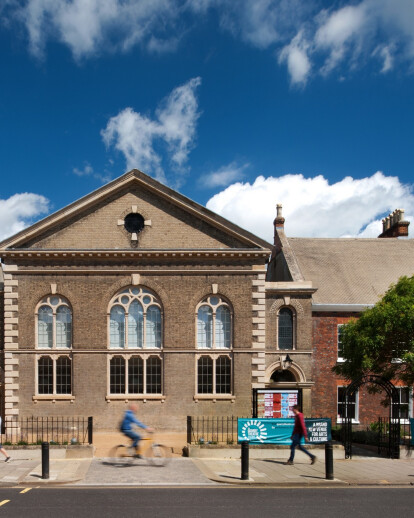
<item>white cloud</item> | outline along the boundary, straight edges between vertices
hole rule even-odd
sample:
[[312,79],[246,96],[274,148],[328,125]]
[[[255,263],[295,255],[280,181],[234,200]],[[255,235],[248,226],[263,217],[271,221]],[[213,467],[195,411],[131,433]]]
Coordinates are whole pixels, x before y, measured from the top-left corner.
[[102,138],[107,146],[113,146],[124,154],[127,164],[127,169],[137,168],[154,175],[161,181],[166,181],[162,163],[162,157],[156,145],[162,143],[168,147],[166,152],[176,169],[177,173],[183,173],[183,167],[193,146],[196,133],[196,124],[199,116],[196,89],[201,83],[201,79],[197,77],[192,79],[185,84],[174,89],[171,93],[160,105],[156,112],[156,119],[151,119],[128,107],[110,119],[105,129],[101,131]]
[[0,241],[9,236],[13,235],[30,225],[39,215],[46,214],[49,210],[49,201],[43,196],[31,193],[16,194],[5,200],[0,200],[0,219],[2,223],[0,230]]
[[311,73],[326,75],[341,67],[355,69],[364,65],[378,47],[382,47],[383,73],[405,62],[414,69],[414,0],[336,0],[330,8],[320,10],[320,0],[226,0],[24,0],[3,0],[2,12],[3,24],[13,30],[12,23],[17,21],[25,26],[31,52],[39,58],[43,55],[47,42],[53,40],[66,45],[77,60],[105,52],[126,51],[139,44],[150,52],[164,53],[176,51],[184,35],[195,28],[212,12],[220,27],[237,38],[259,49],[270,49],[283,57],[278,62],[286,62],[292,83],[304,83]]
[[339,237],[352,236],[375,237],[381,232],[380,218],[397,208],[404,208],[407,219],[412,220],[414,215],[414,196],[410,186],[404,185],[395,177],[386,176],[380,171],[371,176],[361,179],[346,178],[332,185],[321,175],[311,178],[306,178],[301,175],[285,175],[277,178],[260,176],[252,183],[235,183],[211,198],[207,203],[208,208],[271,242],[273,238],[273,230],[272,223],[275,216],[277,203],[283,203],[283,214],[286,219],[285,228],[288,236],[315,237]]
[[83,169],[76,168],[73,168],[73,173],[77,176],[82,177],[89,176],[102,182],[103,183],[105,183],[111,180],[111,175],[107,173],[103,174],[98,173],[94,171],[93,167],[88,163],[86,162]]
[[341,47],[351,38],[356,36],[361,30],[367,22],[366,6],[363,2],[359,5],[355,6],[347,6],[334,12],[327,17],[318,29],[315,35],[316,44],[321,47]]
[[205,16],[209,8],[214,8],[217,12],[220,24],[223,29],[230,32],[235,36],[259,48],[264,49],[286,39],[286,36],[295,32],[300,25],[315,9],[315,3],[311,0],[307,2],[300,0],[240,0],[236,2],[232,0],[187,0],[186,4],[196,13]]
[[73,170],[74,174],[81,177],[84,176],[89,176],[93,175],[93,169],[89,164],[85,164],[84,169],[82,170],[75,168]]
[[307,53],[308,44],[302,39],[302,33],[300,32],[292,41],[290,44],[284,47],[279,55],[279,63],[285,62],[286,60],[292,84],[305,84],[309,75],[311,69],[311,65]]
[[359,52],[362,45],[361,42],[365,34],[370,19],[367,13],[367,8],[364,2],[356,6],[347,6],[334,12],[325,18],[324,13],[320,14],[319,18],[324,21],[320,25],[316,32],[314,39],[314,44],[317,51],[325,51],[329,54],[322,69],[322,73],[328,73],[342,61],[352,44],[356,44]]
[[[414,2],[410,0],[344,0],[336,2],[328,9],[318,10],[319,2],[310,0],[307,2],[263,0],[234,2],[230,0],[216,0],[209,3],[217,8],[221,17],[221,25],[232,33],[260,49],[274,47],[279,55],[279,63],[286,63],[292,84],[304,84],[312,71],[326,76],[340,66],[353,70],[362,67],[380,44],[381,48],[382,66],[380,72],[385,73],[392,69],[397,61],[400,65],[406,60],[414,68]],[[192,0],[196,6],[199,0]]]
[[237,165],[235,161],[231,163],[222,167],[217,170],[201,176],[198,181],[200,185],[204,187],[211,188],[223,187],[228,185],[231,183],[241,179],[244,177],[244,171],[250,164],[245,164],[241,166]]
[[381,71],[381,73],[386,73],[392,69],[394,64],[393,54],[394,48],[392,44],[385,46],[379,46],[373,51],[372,56],[378,56],[382,60],[383,64]]
[[14,11],[14,16],[23,22],[28,33],[30,50],[35,55],[39,57],[43,54],[46,43],[49,39],[55,39],[68,46],[76,59],[99,53],[103,50],[126,50],[138,43],[145,43],[149,38],[154,37],[154,32],[159,31],[160,37],[164,33],[166,22],[173,24],[178,13],[176,4],[167,0],[91,0],[28,0],[25,4]]

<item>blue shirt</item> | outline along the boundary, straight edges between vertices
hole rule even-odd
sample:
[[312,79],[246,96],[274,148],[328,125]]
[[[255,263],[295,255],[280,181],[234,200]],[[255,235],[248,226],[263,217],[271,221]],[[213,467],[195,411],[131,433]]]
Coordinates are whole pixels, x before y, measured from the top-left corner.
[[125,413],[124,418],[121,424],[120,428],[122,432],[129,431],[132,429],[132,425],[134,424],[142,428],[146,429],[148,427],[147,426],[138,420],[135,415],[133,411],[129,410],[128,409]]

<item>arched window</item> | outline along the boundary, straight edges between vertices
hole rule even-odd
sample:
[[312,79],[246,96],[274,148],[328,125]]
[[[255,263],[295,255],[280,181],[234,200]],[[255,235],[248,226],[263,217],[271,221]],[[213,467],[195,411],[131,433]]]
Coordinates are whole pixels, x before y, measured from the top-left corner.
[[279,312],[278,319],[278,348],[281,350],[289,350],[293,349],[293,315],[292,311],[288,308],[281,308]]
[[271,381],[277,383],[291,382],[295,382],[297,380],[296,379],[295,375],[291,372],[292,371],[279,369],[273,372],[271,377]]
[[69,304],[67,300],[60,296],[55,295],[51,295],[42,299],[38,306],[36,313],[37,323],[37,347],[41,349],[69,349],[72,345],[72,312]]
[[232,344],[232,314],[228,303],[218,296],[211,295],[204,298],[199,305],[197,309],[197,347],[203,349],[230,349]]
[[114,297],[110,304],[109,319],[109,348],[120,349],[149,348],[160,349],[162,344],[162,315],[160,303],[154,294],[145,288],[139,287],[131,287],[123,290]]

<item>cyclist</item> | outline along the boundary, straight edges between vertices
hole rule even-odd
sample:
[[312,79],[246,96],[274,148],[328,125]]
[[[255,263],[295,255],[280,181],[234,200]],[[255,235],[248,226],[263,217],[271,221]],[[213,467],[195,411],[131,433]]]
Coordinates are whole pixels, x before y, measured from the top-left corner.
[[141,439],[141,437],[137,432],[133,430],[134,424],[141,428],[145,429],[149,432],[155,431],[150,427],[147,426],[138,420],[136,416],[137,408],[137,404],[130,404],[128,408],[125,412],[124,417],[120,426],[120,430],[122,433],[133,441],[132,446],[134,450],[135,455],[139,457],[137,451],[138,444]]

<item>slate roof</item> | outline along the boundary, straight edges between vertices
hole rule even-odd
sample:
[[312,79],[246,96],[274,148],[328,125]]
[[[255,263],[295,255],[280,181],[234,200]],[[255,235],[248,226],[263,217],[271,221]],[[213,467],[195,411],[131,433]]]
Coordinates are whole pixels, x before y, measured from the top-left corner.
[[414,239],[406,239],[386,238],[382,239],[324,238],[289,238],[288,240],[304,279],[312,282],[317,291],[313,296],[313,302],[317,304],[375,304],[387,290],[391,284],[396,282],[403,275],[414,276]]

